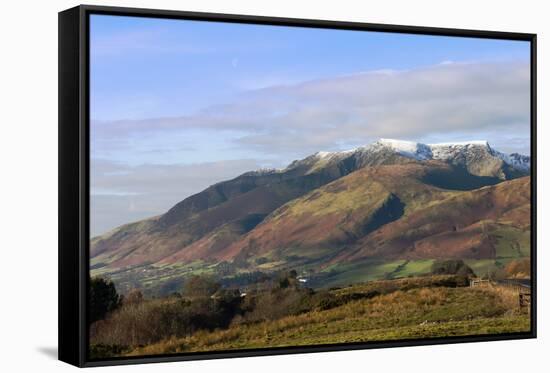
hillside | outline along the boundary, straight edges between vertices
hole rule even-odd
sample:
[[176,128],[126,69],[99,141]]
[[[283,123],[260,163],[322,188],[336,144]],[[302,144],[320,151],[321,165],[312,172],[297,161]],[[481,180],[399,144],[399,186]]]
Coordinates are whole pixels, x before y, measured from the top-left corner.
[[[123,352],[126,356],[164,354],[240,349],[363,342],[409,339],[525,332],[530,330],[529,314],[519,309],[516,304],[517,295],[506,289],[497,287],[474,289],[466,287],[416,286],[418,279],[411,279],[405,282],[393,280],[372,283],[367,286],[359,285],[329,292],[339,299],[347,298],[353,299],[333,308],[312,310],[303,313],[257,323],[236,323],[225,330],[201,331],[187,337],[166,339],[143,347],[129,347]],[[390,286],[405,290],[383,290]],[[361,298],[361,294],[378,294]]]
[[294,200],[279,208],[242,239],[218,253],[218,259],[230,260],[244,251],[254,256],[267,256],[277,259],[291,255],[305,256],[309,259],[320,259],[330,253],[335,257],[328,262],[339,262],[368,257],[416,259],[454,257],[478,259],[495,257],[491,232],[497,228],[523,231],[529,228],[530,181],[528,177],[470,191],[449,191],[438,188],[425,181],[432,172],[451,172],[447,165],[411,163],[404,165],[382,166],[362,169]]
[[[473,265],[481,270],[494,265],[496,260],[529,256],[530,185],[528,157],[500,153],[484,142],[429,145],[391,140],[381,140],[368,146],[344,152],[321,152],[292,163],[285,169],[252,171],[231,180],[216,184],[180,202],[163,215],[123,226],[91,241],[92,274],[107,274],[127,287],[166,282],[198,271],[230,277],[257,271],[271,271],[294,268],[308,274],[314,283],[329,284],[328,278],[355,271],[377,277],[411,271],[415,275],[430,265],[425,261],[440,258],[459,258],[477,261]],[[356,279],[345,276],[336,282]]]

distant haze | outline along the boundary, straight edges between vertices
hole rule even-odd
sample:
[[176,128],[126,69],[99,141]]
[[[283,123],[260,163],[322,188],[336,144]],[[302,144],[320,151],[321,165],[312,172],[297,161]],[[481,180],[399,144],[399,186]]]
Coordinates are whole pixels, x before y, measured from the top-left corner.
[[529,63],[529,42],[396,34],[197,22],[92,15],[91,27],[91,236],[103,233],[122,224],[163,213],[179,201],[215,183],[258,168],[279,168],[318,151],[339,151],[371,143],[379,138],[395,138],[426,143],[485,140],[501,152],[530,154]]

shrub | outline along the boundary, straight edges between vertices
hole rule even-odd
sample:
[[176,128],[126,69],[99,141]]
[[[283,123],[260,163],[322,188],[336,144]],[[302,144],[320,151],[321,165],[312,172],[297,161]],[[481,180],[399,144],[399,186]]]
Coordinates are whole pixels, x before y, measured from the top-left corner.
[[253,322],[278,319],[290,315],[296,315],[311,310],[315,304],[313,297],[315,293],[311,289],[289,286],[285,283],[281,284],[281,281],[285,282],[286,277],[279,281],[279,286],[257,292],[246,297],[244,302],[241,308],[244,314],[243,320],[246,322]]
[[[135,304],[131,304],[125,305],[115,312],[114,312],[106,319],[93,324],[89,334],[93,344],[108,345],[137,346],[138,345],[152,343],[171,335],[186,335],[180,330],[185,326],[178,318],[179,314],[184,314],[187,304],[183,302],[174,302],[166,301],[153,300]],[[179,330],[174,328],[177,322]]]
[[237,292],[221,290],[210,297],[195,297],[191,299],[173,297],[161,299],[143,300],[139,302],[126,303],[120,308],[113,312],[104,320],[100,320],[92,325],[90,329],[90,336],[93,344],[112,346],[138,346],[154,343],[167,338],[188,336],[199,330],[210,330],[227,327],[235,315],[240,312],[240,307],[241,298]]

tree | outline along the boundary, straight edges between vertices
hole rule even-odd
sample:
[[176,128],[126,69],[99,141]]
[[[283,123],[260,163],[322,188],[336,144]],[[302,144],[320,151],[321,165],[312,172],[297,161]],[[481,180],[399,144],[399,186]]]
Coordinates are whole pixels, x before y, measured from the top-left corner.
[[452,260],[436,260],[432,265],[432,274],[446,274],[451,275],[474,276],[474,271],[466,264],[465,264],[463,260],[457,259]]
[[287,272],[281,272],[279,275],[279,287],[283,289],[290,288],[288,287],[297,288],[299,287],[299,283],[297,279],[298,273],[297,275],[297,271],[293,269]]
[[192,297],[208,297],[212,295],[220,288],[220,284],[215,281],[212,277],[208,276],[201,276],[195,275],[186,280],[184,284],[183,292],[185,296]]
[[100,277],[96,277],[91,279],[90,278],[89,309],[89,322],[92,323],[99,320],[104,319],[107,314],[108,313],[116,309],[121,303],[121,298],[117,292],[113,282]]

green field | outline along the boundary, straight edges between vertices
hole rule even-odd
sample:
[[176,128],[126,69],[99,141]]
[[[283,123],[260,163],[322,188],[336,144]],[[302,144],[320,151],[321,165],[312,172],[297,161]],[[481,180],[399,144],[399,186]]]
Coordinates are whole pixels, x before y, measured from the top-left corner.
[[[430,274],[434,259],[423,259],[421,260],[392,260],[388,261],[372,260],[350,263],[332,265],[312,274],[307,276],[310,280],[307,285],[314,288],[325,288],[338,287],[384,279],[393,279]],[[135,288],[140,288],[148,295],[167,295],[177,290],[186,277],[193,275],[217,275],[216,263],[197,262],[181,265],[176,264],[164,266],[141,266],[117,271],[105,272],[100,269],[92,270],[92,276],[106,275],[117,283],[117,288],[123,293]],[[479,277],[484,277],[514,260],[522,258],[502,257],[495,259],[469,259],[463,260],[475,273]],[[257,266],[255,270],[268,273],[285,268],[285,261],[271,261]],[[254,271],[245,269],[237,269],[224,277],[229,280]],[[305,265],[298,268],[299,272],[307,273],[312,266]]]
[[320,287],[330,288],[331,287],[342,286],[383,279],[393,279],[412,276],[416,276],[430,273],[432,264],[435,260],[427,259],[425,260],[404,260],[382,261],[367,261],[350,264],[339,264],[331,266],[322,271],[327,275],[320,282]]

